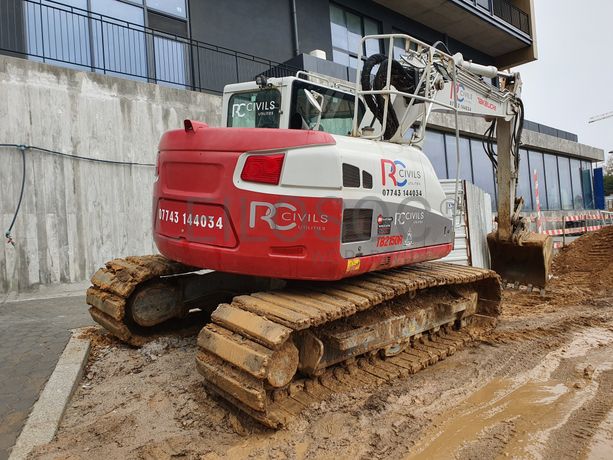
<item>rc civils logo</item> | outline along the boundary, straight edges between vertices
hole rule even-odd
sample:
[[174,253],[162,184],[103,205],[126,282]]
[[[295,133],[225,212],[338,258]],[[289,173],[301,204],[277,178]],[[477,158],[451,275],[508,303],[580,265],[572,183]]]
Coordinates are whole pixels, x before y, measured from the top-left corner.
[[392,185],[396,187],[406,187],[411,179],[420,180],[422,176],[420,170],[416,169],[410,169],[400,160],[396,160],[383,159],[381,160],[382,182],[383,187]]
[[271,230],[287,231],[297,227],[309,229],[326,224],[329,219],[328,215],[309,212],[300,212],[297,207],[289,203],[273,203],[254,201],[250,203],[249,228],[255,228],[258,219],[267,223]]

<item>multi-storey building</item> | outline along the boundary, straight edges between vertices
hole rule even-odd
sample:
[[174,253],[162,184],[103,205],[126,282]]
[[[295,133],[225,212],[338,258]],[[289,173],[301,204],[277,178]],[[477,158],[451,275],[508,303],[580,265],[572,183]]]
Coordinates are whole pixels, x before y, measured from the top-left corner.
[[[198,91],[220,93],[225,84],[253,79],[258,73],[287,74],[301,68],[353,81],[358,61],[359,40],[362,35],[382,33],[405,33],[427,42],[443,41],[452,52],[462,52],[466,59],[506,68],[535,60],[537,56],[533,0],[227,0],[0,0],[0,49],[2,53],[56,65]],[[592,162],[603,160],[603,150],[579,144],[576,135],[537,123],[526,122],[521,159],[519,188],[529,210],[535,208],[534,171],[541,187],[541,209],[562,210],[593,208]],[[463,160],[459,176],[472,181],[496,198],[494,171],[480,140],[486,124],[463,119],[461,145]],[[455,142],[449,117],[437,116],[433,120],[425,148],[440,178],[452,178],[456,176]],[[387,43],[373,42],[362,53],[386,52]],[[394,52],[400,53],[403,45],[397,42]]]

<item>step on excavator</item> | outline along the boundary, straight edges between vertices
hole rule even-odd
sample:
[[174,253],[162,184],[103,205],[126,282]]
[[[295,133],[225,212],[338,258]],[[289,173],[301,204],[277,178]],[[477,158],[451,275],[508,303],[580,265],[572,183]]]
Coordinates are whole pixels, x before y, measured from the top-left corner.
[[[111,260],[93,275],[87,298],[92,318],[121,340],[137,346],[176,327],[197,324],[196,315],[205,315],[208,321],[198,334],[196,364],[208,389],[264,424],[278,429],[310,404],[350,387],[374,385],[416,372],[455,352],[482,330],[493,327],[500,310],[501,278],[542,287],[548,279],[552,252],[550,237],[529,233],[527,222],[519,216],[524,199],[515,195],[523,115],[520,75],[465,61],[460,53],[454,55],[403,34],[366,36],[361,40],[358,60],[362,65],[354,84],[303,71],[291,77],[257,76],[256,81],[227,85],[223,94],[223,128],[185,119],[183,128],[165,133],[160,141],[153,197],[153,237],[161,254]],[[498,226],[488,239],[493,270],[440,262],[453,248],[458,191],[457,178],[455,201],[447,199],[423,146],[428,119],[433,110],[453,114],[458,137],[458,114],[483,117],[491,122],[483,141],[495,167],[498,187]],[[386,40],[391,51],[399,40],[405,44],[405,52],[396,59],[384,53],[362,58],[366,40]],[[462,158],[457,150],[457,172]]]

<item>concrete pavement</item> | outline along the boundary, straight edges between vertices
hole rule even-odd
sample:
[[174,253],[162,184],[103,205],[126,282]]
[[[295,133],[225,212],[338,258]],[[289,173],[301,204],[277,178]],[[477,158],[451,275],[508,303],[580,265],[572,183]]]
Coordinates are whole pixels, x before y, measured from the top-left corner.
[[31,298],[27,300],[12,301],[0,306],[0,460],[6,459],[19,434],[28,415],[55,366],[71,335],[70,330],[78,327],[93,324],[85,306],[84,289],[53,298]]

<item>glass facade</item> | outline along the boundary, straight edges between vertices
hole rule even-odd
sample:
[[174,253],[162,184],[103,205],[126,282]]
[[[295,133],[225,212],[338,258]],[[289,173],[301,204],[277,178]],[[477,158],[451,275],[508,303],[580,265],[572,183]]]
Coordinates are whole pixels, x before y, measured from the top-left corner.
[[473,173],[474,179],[473,183],[491,195],[492,202],[492,206],[495,206],[497,196],[496,192],[494,172],[491,161],[487,155],[481,140],[475,139],[470,139],[470,143],[472,158]]
[[[594,209],[592,174],[591,163],[559,155],[520,148],[520,159],[517,195],[524,197],[524,211],[536,211],[535,176],[538,181],[540,210],[562,210]],[[469,180],[492,196],[492,207],[496,206],[497,193],[495,185],[496,181],[494,169],[480,139],[460,136],[460,178]],[[455,135],[428,130],[422,149],[431,162],[439,179],[455,179],[457,170]]]
[[[394,59],[399,60],[401,56],[406,54],[406,40],[401,38],[395,38],[394,41],[393,51],[393,55]],[[411,35],[396,29],[392,29],[394,34],[400,34]],[[417,45],[411,41],[410,46],[410,50],[417,50]]]
[[[174,39],[175,35],[187,36],[187,0],[79,0],[32,0],[26,3],[26,22],[27,53],[31,59],[78,69],[94,71],[143,81],[172,82],[172,86],[183,87],[188,86],[187,70],[189,63],[189,55],[185,43]],[[151,25],[156,31],[146,31]]]
[[582,182],[583,194],[584,207],[587,209],[593,209],[594,207],[593,186],[592,181],[592,177],[591,164],[585,161],[581,161],[581,178]]
[[574,209],[584,209],[583,191],[581,173],[581,162],[576,159],[570,159],[571,175],[571,181],[573,193],[573,197]]
[[547,188],[543,158],[543,154],[544,153],[530,150],[528,157],[530,169],[531,181],[531,190],[534,197],[534,209],[540,208],[542,210],[549,209],[546,192]]
[[441,133],[434,131],[428,131],[425,137],[423,149],[433,165],[435,172],[439,178],[448,178],[446,160],[446,153],[444,135]]
[[52,64],[82,70],[90,70],[91,56],[90,36],[88,31],[89,23],[87,16],[81,15],[71,15],[71,21],[64,20],[70,15],[71,8],[87,9],[87,0],[66,0],[59,4],[41,0],[41,4],[25,2],[25,22],[27,26],[26,37],[28,54],[37,55],[37,50],[44,49],[45,60],[31,55],[32,60],[42,61]]
[[177,16],[183,18],[187,18],[186,4],[185,0],[147,0],[147,4],[148,8],[153,9],[165,13]]
[[[368,17],[362,16],[331,3],[330,10],[333,57],[334,62],[353,68],[357,68],[357,55],[360,45],[360,41],[363,36],[368,35],[379,34],[381,29],[380,23]],[[381,52],[382,48],[380,40],[369,40],[364,43],[362,51],[363,55],[368,56]]]

